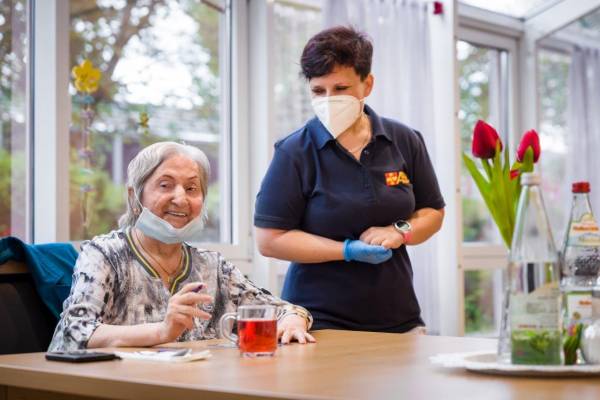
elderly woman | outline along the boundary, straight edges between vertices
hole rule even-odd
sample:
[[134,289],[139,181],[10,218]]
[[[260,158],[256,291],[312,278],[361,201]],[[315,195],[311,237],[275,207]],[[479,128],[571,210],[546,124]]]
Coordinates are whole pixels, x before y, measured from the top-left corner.
[[301,67],[312,94],[312,104],[316,117],[276,144],[273,158],[257,197],[254,221],[259,249],[264,255],[291,261],[282,295],[284,299],[306,307],[315,318],[314,329],[341,329],[392,332],[423,332],[424,325],[412,282],[412,268],[406,247],[423,243],[441,228],[445,205],[421,134],[406,125],[380,116],[364,102],[375,86],[371,66],[373,46],[365,35],[351,28],[335,27],[318,33],[308,41],[301,57]]
[[278,304],[278,334],[283,344],[295,340],[301,343],[314,342],[314,338],[307,332],[312,322],[311,316],[304,308],[284,302],[245,278],[241,272],[218,253],[193,247],[189,242],[196,241],[202,230],[205,212],[203,206],[206,197],[210,166],[203,152],[194,147],[171,142],[155,143],[142,150],[128,165],[128,197],[127,212],[120,220],[120,229],[84,242],[75,267],[71,292],[63,307],[63,312],[49,348],[53,351],[116,346],[150,346],[168,342],[210,339],[219,336],[218,323],[221,316],[244,304]]

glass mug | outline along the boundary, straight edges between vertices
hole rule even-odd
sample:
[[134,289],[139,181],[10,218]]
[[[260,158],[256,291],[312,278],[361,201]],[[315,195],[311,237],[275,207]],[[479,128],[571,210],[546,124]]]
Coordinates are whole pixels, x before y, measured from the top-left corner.
[[[269,357],[274,355],[277,347],[277,330],[276,307],[271,305],[245,305],[239,307],[236,313],[227,313],[222,316],[220,320],[220,328],[224,337],[237,344],[243,357]],[[226,324],[229,319],[237,319],[237,335],[232,334]]]

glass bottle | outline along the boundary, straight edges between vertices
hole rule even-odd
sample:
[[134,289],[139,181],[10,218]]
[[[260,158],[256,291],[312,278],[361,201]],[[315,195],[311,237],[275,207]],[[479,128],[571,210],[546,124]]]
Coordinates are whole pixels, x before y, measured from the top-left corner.
[[591,312],[591,323],[600,320],[600,278],[598,278],[595,283],[592,289],[591,296],[591,307],[592,311]]
[[592,289],[595,285],[600,265],[600,232],[592,211],[589,197],[590,187],[589,182],[575,182],[572,186],[573,199],[570,217],[561,253],[562,274],[561,289],[563,296],[564,318],[563,322],[566,330],[571,331],[571,327],[578,323],[589,325],[592,317]]
[[562,364],[563,357],[562,348],[561,300],[559,286],[560,277],[559,259],[548,220],[540,188],[540,176],[535,173],[523,173],[521,177],[522,189],[518,204],[515,226],[509,258],[508,274],[498,352],[500,361],[522,364],[553,365]]

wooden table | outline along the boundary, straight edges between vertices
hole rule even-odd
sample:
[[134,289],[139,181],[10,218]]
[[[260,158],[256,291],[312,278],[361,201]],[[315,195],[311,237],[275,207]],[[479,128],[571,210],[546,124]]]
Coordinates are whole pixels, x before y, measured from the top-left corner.
[[[448,370],[430,364],[429,357],[438,353],[495,350],[496,341],[488,339],[405,335],[340,331],[320,331],[315,334],[318,344],[281,346],[273,359],[242,359],[235,348],[212,347],[212,359],[192,363],[172,364],[127,360],[81,364],[58,363],[45,361],[43,353],[0,356],[0,400],[21,398],[74,399],[84,396],[115,399],[246,399],[270,398],[279,399],[440,399],[600,399],[600,378],[561,379],[517,378],[482,375],[460,370]],[[176,345],[201,349],[207,347],[208,341]]]

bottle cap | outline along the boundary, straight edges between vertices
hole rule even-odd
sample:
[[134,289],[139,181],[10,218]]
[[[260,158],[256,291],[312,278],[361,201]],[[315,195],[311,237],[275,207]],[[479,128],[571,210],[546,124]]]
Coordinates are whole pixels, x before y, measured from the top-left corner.
[[574,182],[572,185],[572,193],[589,193],[590,191],[590,186],[589,182],[585,181],[581,181],[579,182]]
[[525,173],[521,174],[521,184],[524,185],[540,185],[541,181],[540,175],[538,173],[532,172],[528,172],[530,173]]

